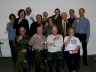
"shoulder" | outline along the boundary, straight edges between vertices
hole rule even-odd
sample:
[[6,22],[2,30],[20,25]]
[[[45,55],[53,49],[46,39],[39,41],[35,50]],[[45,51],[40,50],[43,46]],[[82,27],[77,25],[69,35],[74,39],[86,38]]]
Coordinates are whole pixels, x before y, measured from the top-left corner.
[[44,39],[47,39],[45,38],[47,37],[43,36]]
[[7,25],[10,25],[11,22],[8,22]]
[[68,38],[70,36],[65,36],[64,39]]

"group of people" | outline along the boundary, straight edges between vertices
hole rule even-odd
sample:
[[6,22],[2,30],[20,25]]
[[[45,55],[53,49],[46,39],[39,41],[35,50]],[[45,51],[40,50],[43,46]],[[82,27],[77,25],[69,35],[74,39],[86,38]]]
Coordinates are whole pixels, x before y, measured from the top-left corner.
[[13,14],[12,14],[9,16],[10,22],[7,24],[6,29],[8,32],[9,44],[11,49],[12,57],[13,61],[15,65],[15,70],[16,72],[20,72],[22,67],[24,72],[27,72],[27,70],[25,66],[24,60],[28,53],[30,46],[35,58],[35,72],[47,72],[47,71],[44,65],[43,58],[44,49],[46,45],[43,44],[46,43],[47,45],[47,60],[49,71],[49,72],[53,72],[52,61],[53,63],[54,57],[55,59],[56,65],[55,70],[56,68],[56,72],[60,72],[61,69],[60,68],[62,60],[62,59],[66,59],[65,60],[68,66],[69,72],[77,72],[78,68],[79,68],[80,54],[80,42],[82,42],[83,56],[83,61],[84,65],[88,65],[87,58],[87,44],[89,40],[90,32],[90,23],[88,19],[84,17],[85,11],[85,9],[81,8],[79,9],[79,13],[80,17],[76,18],[75,13],[76,12],[72,9],[69,10],[70,18],[67,19],[67,13],[63,11],[61,15],[60,9],[56,8],[54,12],[55,14],[55,15],[48,17],[48,13],[47,12],[43,12],[43,17],[41,14],[37,14],[37,16],[36,17],[33,13],[32,15],[32,11],[30,7],[27,7],[26,10],[22,9],[21,8],[18,12],[18,16],[20,17],[16,18],[17,17]]

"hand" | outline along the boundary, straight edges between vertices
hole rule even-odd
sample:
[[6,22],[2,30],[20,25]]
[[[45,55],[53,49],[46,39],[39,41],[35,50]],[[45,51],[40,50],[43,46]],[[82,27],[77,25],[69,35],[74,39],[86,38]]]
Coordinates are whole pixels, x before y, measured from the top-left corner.
[[54,46],[54,43],[51,42],[47,44],[50,46]]
[[78,51],[74,50],[73,49],[72,54],[76,54],[77,52]]
[[20,50],[24,53],[28,51],[25,49]]
[[29,18],[33,21],[34,21],[34,18],[32,17]]
[[33,35],[33,38],[37,38],[38,37],[37,33]]
[[68,23],[68,20],[66,18],[65,22]]
[[24,19],[22,18],[20,18],[18,22],[18,24]]
[[17,40],[17,42],[23,39],[23,36],[19,36]]
[[57,15],[53,18],[56,19],[58,18],[58,15]]
[[45,27],[48,26],[48,21],[45,25]]
[[74,36],[70,35],[72,36],[69,36],[69,40],[70,39]]
[[77,21],[74,23],[79,24],[79,20],[75,20]]
[[52,40],[58,40],[60,37],[60,35],[58,35]]

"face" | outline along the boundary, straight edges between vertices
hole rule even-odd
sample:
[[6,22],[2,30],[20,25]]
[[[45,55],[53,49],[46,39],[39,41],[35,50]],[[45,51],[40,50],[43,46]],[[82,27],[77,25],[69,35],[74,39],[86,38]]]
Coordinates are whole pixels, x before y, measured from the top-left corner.
[[20,18],[24,18],[25,15],[23,10],[20,14]]
[[74,11],[71,10],[69,11],[70,17],[74,17]]
[[26,12],[27,15],[30,15],[31,14],[31,10],[29,9],[27,9]]
[[69,30],[68,34],[69,32],[69,36],[74,36],[74,32],[75,34],[74,30]]
[[42,20],[41,16],[38,15],[36,18],[37,20],[37,22],[42,22]]
[[43,14],[44,19],[45,18],[49,17],[48,16],[48,15],[45,11]]
[[11,16],[10,21],[12,21],[12,23],[15,19],[15,17],[13,16]]
[[85,15],[83,14],[85,13],[81,8],[79,11],[79,14],[81,17]]
[[60,15],[60,12],[57,10],[55,10],[55,15]]
[[66,19],[67,17],[68,16],[64,13],[63,15],[62,13],[62,19]]
[[19,32],[21,36],[24,36],[26,32],[24,29],[20,29],[20,31]]
[[53,22],[51,18],[49,18],[48,22],[49,24],[53,24]]
[[52,30],[53,35],[56,35],[58,31],[59,30],[55,27],[53,27]]
[[42,28],[38,28],[37,30],[37,34],[40,35],[42,35],[43,29]]

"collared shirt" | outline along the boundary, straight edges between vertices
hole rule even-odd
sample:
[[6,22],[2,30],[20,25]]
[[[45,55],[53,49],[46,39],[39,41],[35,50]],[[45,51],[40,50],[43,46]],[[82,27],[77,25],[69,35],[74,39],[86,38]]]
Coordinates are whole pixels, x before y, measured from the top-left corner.
[[6,27],[6,29],[8,33],[8,39],[10,40],[14,40],[16,34],[16,30],[12,27],[14,26],[10,27],[11,22],[9,22]]
[[65,36],[66,34],[66,23],[62,18],[62,24],[64,32]]
[[[90,23],[88,19],[84,17],[82,18],[78,17],[80,18],[75,19],[74,24],[73,22],[72,27],[74,27],[76,31],[76,33],[85,34],[86,34],[86,40],[89,40],[90,32]],[[77,23],[76,25],[76,21],[79,21],[78,25]]]
[[[56,52],[61,51],[63,44],[63,39],[62,35],[59,34],[55,35],[55,36],[52,34],[48,36],[47,39],[47,43],[51,43],[49,42],[54,43],[54,46],[49,46],[48,44],[48,52]],[[54,38],[58,35],[60,36],[59,39],[58,39],[54,41]]]
[[45,34],[46,38],[47,36],[52,34],[51,28],[53,27],[49,25],[45,27],[44,26],[43,33]]
[[30,18],[31,16],[34,20],[35,22],[36,20],[36,16],[33,14],[29,14],[31,15],[27,15],[26,14],[25,19],[27,19],[29,24],[29,30],[30,28],[30,27],[33,22]]

